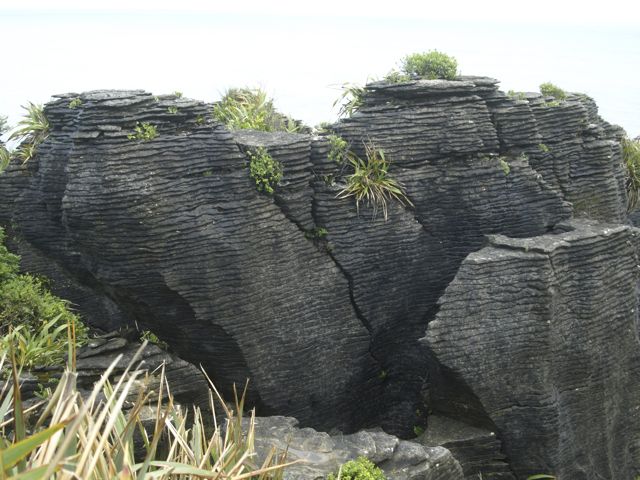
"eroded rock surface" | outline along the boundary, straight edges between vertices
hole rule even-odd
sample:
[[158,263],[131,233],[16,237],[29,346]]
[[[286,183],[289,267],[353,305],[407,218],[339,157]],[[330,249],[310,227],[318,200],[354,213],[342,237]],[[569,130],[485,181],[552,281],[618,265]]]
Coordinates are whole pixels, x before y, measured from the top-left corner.
[[473,392],[497,429],[513,470],[523,479],[529,474],[551,472],[561,478],[635,478],[640,464],[639,434],[640,430],[640,355],[637,314],[638,250],[638,230],[630,226],[601,224],[575,220],[558,233],[524,239],[493,236],[489,246],[468,256],[440,301],[440,310],[435,320],[430,323],[425,340],[439,361]]
[[428,447],[409,441],[401,440],[382,431],[362,431],[349,435],[331,435],[308,428],[299,428],[297,420],[291,418],[274,416],[265,418],[258,417],[255,421],[256,443],[256,450],[259,457],[264,458],[272,447],[288,451],[288,460],[300,462],[285,470],[284,478],[294,480],[324,480],[330,472],[336,474],[340,465],[363,455],[379,466],[389,480],[460,480],[464,478],[461,467],[448,450],[440,446]]
[[[142,91],[100,91],[60,96],[44,108],[53,130],[26,167],[14,164],[0,177],[0,195],[7,200],[0,217],[26,270],[52,277],[52,290],[75,303],[88,321],[105,331],[136,323],[167,341],[182,358],[203,366],[223,392],[251,378],[249,397],[260,415],[281,414],[296,417],[304,427],[349,432],[376,425],[405,439],[428,425],[428,411],[451,415],[498,435],[483,445],[499,467],[514,460],[518,474],[581,462],[571,449],[558,451],[557,433],[580,431],[583,418],[560,408],[559,427],[522,427],[506,413],[521,406],[500,401],[504,387],[470,373],[488,367],[496,351],[478,353],[471,363],[466,352],[479,338],[488,343],[523,337],[537,345],[514,319],[547,311],[528,292],[555,299],[560,291],[579,309],[602,296],[620,299],[610,310],[636,304],[636,289],[599,290],[587,275],[595,275],[600,285],[615,285],[622,270],[630,273],[629,250],[616,243],[607,255],[577,249],[580,241],[567,237],[568,246],[551,249],[550,257],[563,249],[579,253],[550,284],[527,277],[519,284],[510,278],[499,284],[503,296],[491,294],[478,304],[479,325],[486,320],[483,312],[502,311],[499,322],[474,331],[462,309],[478,290],[496,288],[486,271],[471,269],[479,252],[500,252],[506,263],[525,255],[538,279],[542,275],[536,251],[522,253],[523,245],[534,245],[574,214],[610,222],[627,221],[618,129],[600,119],[592,99],[576,94],[557,104],[537,94],[511,97],[498,89],[496,79],[466,76],[455,81],[414,81],[400,84],[370,83],[359,112],[332,127],[363,157],[365,141],[385,150],[392,176],[403,183],[412,206],[391,202],[388,221],[352,199],[337,198],[350,167],[330,161],[328,139],[307,134],[230,132],[210,117],[211,105],[170,95],[155,97]],[[593,305],[584,344],[571,343],[582,351],[605,355],[599,341],[626,346],[610,360],[594,364],[601,378],[622,378],[635,366],[631,347],[637,341],[635,330],[604,328],[606,317]],[[258,192],[249,172],[249,151],[262,147],[283,166],[284,177],[272,196]],[[620,472],[630,473],[638,440],[638,427],[602,419],[610,434],[632,446],[620,458]],[[624,382],[610,386],[597,405],[628,406]],[[585,373],[584,357],[571,354],[534,357]],[[528,356],[516,356],[514,382],[541,375]],[[158,136],[147,141],[130,137],[146,122],[157,127]],[[593,472],[606,472],[618,454],[593,460]],[[525,444],[536,445],[530,464],[522,459]],[[573,275],[583,275],[589,288],[577,289]],[[593,245],[616,236],[597,233]],[[428,329],[431,350],[419,341]],[[544,391],[539,398],[556,399],[560,394]],[[507,459],[495,454],[501,439]],[[499,278],[502,260],[490,264]],[[496,416],[495,405],[505,405],[504,416]],[[83,102],[75,109],[67,105],[76,97]],[[477,473],[461,459],[466,475]],[[587,410],[607,420],[605,411]],[[487,247],[487,235],[500,235]],[[537,428],[547,429],[539,442]],[[453,449],[465,440],[450,440]]]

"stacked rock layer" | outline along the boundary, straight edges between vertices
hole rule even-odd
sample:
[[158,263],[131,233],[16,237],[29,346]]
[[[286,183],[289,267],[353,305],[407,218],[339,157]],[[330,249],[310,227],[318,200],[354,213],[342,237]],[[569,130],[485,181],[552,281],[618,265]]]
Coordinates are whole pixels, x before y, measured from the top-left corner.
[[[637,369],[636,301],[634,261],[635,233],[630,227],[607,227],[618,233],[609,235],[597,225],[573,227],[562,248],[562,273],[545,270],[550,254],[520,251],[529,243],[535,251],[556,237],[557,226],[577,215],[615,224],[627,221],[619,130],[600,119],[592,99],[571,94],[565,102],[552,102],[534,93],[511,98],[497,89],[497,81],[483,77],[368,85],[359,112],[332,127],[364,159],[366,143],[383,150],[391,163],[390,174],[404,185],[411,206],[392,201],[387,221],[367,206],[339,196],[351,167],[330,160],[327,137],[287,133],[231,132],[210,117],[211,105],[172,96],[155,97],[142,91],[99,91],[59,96],[44,109],[53,129],[29,165],[12,165],[0,178],[0,193],[7,201],[0,215],[27,270],[51,276],[55,292],[72,300],[93,326],[105,330],[134,324],[153,331],[185,359],[203,366],[223,391],[250,378],[250,399],[260,413],[295,416],[303,426],[348,432],[375,425],[406,439],[427,428],[432,410],[498,435],[449,441],[466,455],[465,474],[523,475],[539,467],[563,473],[584,454],[584,445],[627,446],[624,453],[599,455],[582,466],[588,474],[615,469],[623,479],[637,470],[638,427],[602,410],[607,401],[617,412],[632,405],[628,382]],[[283,166],[283,176],[273,195],[258,192],[249,172],[250,154],[261,146]],[[590,412],[604,422],[596,431],[582,431],[578,426]],[[136,127],[156,126],[156,138],[136,138]],[[603,352],[612,344],[625,346],[605,361]],[[491,260],[479,267],[475,257],[489,252]],[[567,335],[549,340],[551,327]],[[588,396],[603,399],[594,407],[584,401]],[[564,399],[564,392],[577,387],[581,393]],[[68,106],[75,97],[82,102],[76,109]],[[581,330],[583,343],[570,336]],[[498,359],[501,346],[512,349]],[[578,288],[577,275],[589,284]]]

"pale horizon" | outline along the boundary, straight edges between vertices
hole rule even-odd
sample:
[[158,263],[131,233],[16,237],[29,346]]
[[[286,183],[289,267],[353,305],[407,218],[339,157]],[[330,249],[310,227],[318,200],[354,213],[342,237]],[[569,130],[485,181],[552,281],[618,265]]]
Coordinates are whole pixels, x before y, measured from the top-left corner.
[[10,0],[0,5],[0,26],[6,37],[17,40],[11,50],[10,67],[4,78],[4,93],[0,98],[0,115],[6,115],[13,126],[19,119],[26,102],[45,103],[54,94],[101,89],[143,89],[155,94],[182,91],[186,97],[215,102],[228,87],[261,87],[274,97],[278,109],[311,125],[336,119],[337,110],[331,107],[344,83],[365,83],[368,77],[383,77],[406,54],[437,49],[457,58],[461,74],[497,77],[503,90],[537,91],[540,83],[550,81],[566,90],[586,93],[595,99],[605,120],[623,126],[630,136],[640,135],[640,88],[640,30],[637,19],[640,8],[623,2],[583,3],[579,10],[557,2],[536,2],[535,8],[514,10],[511,3],[500,1],[485,3],[464,2],[453,5],[413,6],[411,2],[394,2],[394,10],[373,4],[326,2],[316,5],[284,2],[201,5],[193,0],[182,1],[85,3],[71,0],[57,2],[33,1],[21,2]]

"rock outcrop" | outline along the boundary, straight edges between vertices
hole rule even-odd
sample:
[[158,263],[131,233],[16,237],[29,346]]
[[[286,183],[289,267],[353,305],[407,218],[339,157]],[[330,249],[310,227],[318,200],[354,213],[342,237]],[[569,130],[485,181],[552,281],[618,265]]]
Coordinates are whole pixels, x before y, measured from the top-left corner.
[[[604,412],[603,405],[631,408],[625,382],[635,370],[635,310],[614,321],[595,307],[581,311],[597,297],[611,309],[635,306],[634,231],[627,227],[609,227],[620,234],[608,235],[597,224],[556,235],[558,226],[578,215],[609,223],[626,222],[625,196],[618,130],[598,117],[594,102],[584,95],[570,95],[565,102],[552,102],[535,93],[512,97],[498,90],[496,79],[464,76],[454,81],[437,80],[368,84],[358,113],[332,126],[361,157],[368,142],[385,151],[393,177],[403,183],[412,206],[391,202],[388,221],[350,199],[337,198],[349,169],[330,160],[327,138],[304,134],[229,131],[210,117],[211,105],[172,96],[155,97],[142,91],[100,91],[59,96],[44,108],[52,130],[27,166],[12,165],[0,178],[0,195],[7,201],[0,218],[27,270],[50,276],[54,292],[74,302],[92,325],[103,330],[134,324],[154,332],[185,360],[202,365],[224,391],[251,378],[249,400],[261,414],[295,416],[304,427],[349,433],[376,426],[405,439],[428,427],[431,412],[497,435],[491,438],[470,430],[446,440],[469,478],[478,474],[500,479],[541,469],[567,473],[585,449],[626,442],[625,453],[604,455],[583,467],[587,475],[614,470],[624,476],[638,466],[633,448],[640,440],[640,429]],[[547,412],[534,405],[527,413],[508,415],[527,404],[514,384],[505,389],[494,361],[501,344],[512,338],[523,338],[547,349],[532,362],[529,356],[517,355],[504,373],[521,382],[540,376],[540,368],[584,372],[587,356],[599,377],[621,380],[614,385],[576,383],[556,372],[538,386]],[[544,318],[556,326],[584,325],[586,345],[575,340],[570,349],[550,351],[530,331],[519,331],[523,308],[534,304],[528,294],[565,292],[576,316],[553,311]],[[469,291],[496,288],[494,281],[474,260],[488,251],[530,257],[552,255],[520,251],[530,244],[533,251],[562,236],[576,255],[562,276],[544,278],[539,264],[489,262],[496,276],[505,275],[503,294],[477,298]],[[249,172],[249,152],[261,146],[283,165],[284,176],[273,195],[258,192]],[[580,400],[574,410],[558,399],[559,392],[584,386],[587,392],[602,395],[596,410]],[[590,412],[600,416],[604,430],[589,433],[577,425]],[[146,140],[134,138],[135,127],[146,124],[156,126],[158,137]],[[572,275],[597,275],[597,282],[579,290]],[[606,344],[624,345],[617,355],[598,362]],[[498,344],[493,351],[469,358],[477,344]],[[471,326],[465,305],[475,301],[478,328]],[[579,446],[569,440],[575,432],[590,439]],[[511,279],[520,269],[530,268],[533,276]],[[501,312],[493,325],[484,325],[494,309]],[[527,460],[525,445],[536,445],[537,453]],[[623,292],[615,281],[628,274]],[[609,240],[626,236],[631,246]],[[539,419],[547,422],[540,442]],[[584,241],[593,246],[591,252],[578,247]],[[68,108],[73,98],[82,100],[76,108]],[[530,314],[543,315],[542,305]]]
[[637,296],[639,231],[632,227],[573,221],[557,233],[526,239],[516,239],[499,236],[491,237],[490,245],[467,257],[441,299],[439,314],[429,325],[426,341],[440,362],[469,387],[501,435],[506,455],[519,479],[542,471],[553,472],[560,478],[635,478],[639,467],[640,395],[640,350],[638,346]]

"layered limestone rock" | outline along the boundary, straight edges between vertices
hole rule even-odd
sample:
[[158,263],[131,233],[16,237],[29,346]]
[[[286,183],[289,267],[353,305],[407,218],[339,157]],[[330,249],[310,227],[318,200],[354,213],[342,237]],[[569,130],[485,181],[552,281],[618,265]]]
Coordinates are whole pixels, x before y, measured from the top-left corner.
[[[431,410],[472,424],[495,437],[468,432],[445,440],[458,452],[467,478],[480,473],[508,479],[512,454],[521,475],[521,448],[488,407],[485,400],[463,376],[466,366],[455,363],[445,352],[464,352],[467,347],[447,337],[456,326],[442,326],[443,348],[427,347],[418,340],[444,319],[439,300],[455,283],[472,256],[486,246],[488,235],[539,239],[576,214],[613,222],[625,221],[625,202],[618,130],[600,119],[591,99],[576,94],[557,104],[532,93],[522,99],[505,95],[489,77],[463,77],[454,81],[439,80],[368,84],[359,112],[333,126],[364,159],[366,142],[384,151],[393,177],[404,184],[411,205],[390,202],[388,220],[350,198],[338,198],[351,167],[329,159],[330,144],[326,137],[302,134],[229,131],[210,117],[211,105],[172,96],[155,97],[142,91],[100,91],[60,96],[44,108],[53,129],[27,166],[12,165],[0,178],[0,195],[7,200],[0,217],[26,269],[52,277],[54,292],[74,302],[92,325],[105,330],[136,323],[167,341],[182,358],[203,366],[216,384],[226,391],[250,378],[249,401],[257,406],[259,415],[278,414],[296,417],[304,427],[349,432],[376,426],[407,439],[425,427],[428,437]],[[261,147],[283,166],[283,178],[272,195],[258,192],[249,172],[250,153]],[[504,318],[505,335],[520,335],[512,322],[527,296],[508,289],[514,297],[506,304],[487,306],[515,310]],[[573,453],[550,454],[553,444],[546,443],[536,469],[566,465]],[[157,128],[156,138],[137,138],[135,129],[147,124]],[[536,442],[537,431],[532,427],[520,430],[523,441]],[[632,446],[637,440],[637,429],[619,430]],[[629,343],[628,332],[618,331],[612,338]],[[571,416],[559,430],[573,429]],[[522,372],[537,368],[528,363],[519,366]],[[70,99],[82,100],[77,108],[69,108]],[[627,301],[635,302],[635,291],[628,291]]]
[[490,419],[496,426],[512,468],[520,479],[535,473],[552,472],[560,478],[635,478],[640,464],[640,383],[640,352],[638,341],[637,300],[639,230],[627,226],[575,221],[556,233],[527,239],[493,236],[490,245],[467,257],[441,299],[439,313],[427,330],[426,341],[438,360],[461,382],[471,390]]

